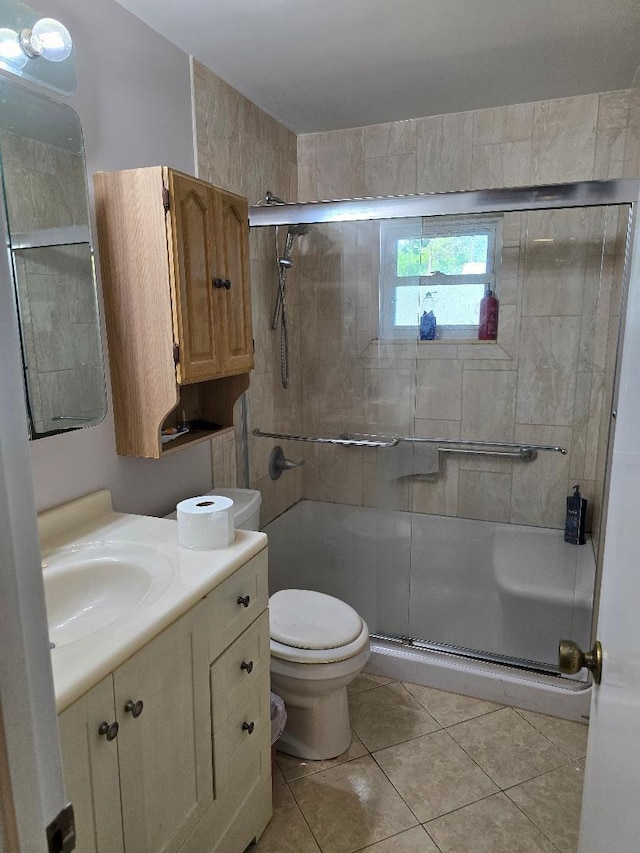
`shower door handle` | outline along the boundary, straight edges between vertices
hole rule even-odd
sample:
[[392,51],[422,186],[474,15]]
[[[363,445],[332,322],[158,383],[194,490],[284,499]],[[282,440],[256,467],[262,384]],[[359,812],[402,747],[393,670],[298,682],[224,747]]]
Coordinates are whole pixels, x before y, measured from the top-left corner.
[[602,648],[600,642],[596,641],[592,650],[588,652],[583,652],[575,642],[570,640],[561,640],[559,644],[559,668],[562,673],[567,674],[577,674],[583,667],[588,669],[592,673],[593,679],[596,684],[600,684],[602,671]]

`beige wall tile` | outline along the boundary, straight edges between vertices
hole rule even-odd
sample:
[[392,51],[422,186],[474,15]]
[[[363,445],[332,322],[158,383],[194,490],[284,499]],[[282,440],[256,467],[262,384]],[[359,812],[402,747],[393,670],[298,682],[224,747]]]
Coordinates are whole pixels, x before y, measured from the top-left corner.
[[495,188],[531,185],[532,169],[531,157],[532,153],[532,145],[530,140],[518,142],[507,142],[486,144],[473,146],[471,184],[471,188]]
[[317,183],[317,191],[320,199],[337,199],[361,197],[365,194],[364,131],[360,127],[352,130],[331,131],[318,135],[316,143]]
[[478,145],[505,142],[528,141],[532,137],[534,116],[534,103],[524,104],[480,110],[474,112],[474,127],[473,142]]
[[599,102],[598,95],[586,95],[569,98],[540,102],[535,105],[532,154],[533,170],[533,179],[536,184],[573,181],[590,179],[593,173],[595,152],[595,135]]
[[[566,506],[566,494],[569,466],[569,456],[564,456],[559,453],[540,451],[536,460],[530,463],[514,466],[511,500],[511,523],[563,529],[564,525]],[[567,428],[517,425],[515,429],[515,442],[525,444],[537,444],[570,448],[571,431]]]
[[511,487],[512,481],[511,473],[498,473],[478,471],[461,470],[459,474],[458,511],[458,517],[508,523],[510,519]]
[[461,438],[509,442],[513,440],[515,404],[516,373],[511,371],[487,371],[465,370],[463,376],[463,392]]
[[415,416],[419,418],[451,420],[459,420],[461,415],[462,393],[462,363],[458,360],[451,360],[444,359],[438,360],[420,361],[417,368],[417,397],[415,411]]
[[520,358],[516,407],[516,422],[522,424],[538,424],[571,425],[573,420],[579,339],[580,317],[526,317],[522,323]]
[[437,192],[469,189],[471,184],[472,145],[473,141],[473,118],[471,113],[458,113],[419,119],[417,125],[417,192]]
[[408,120],[368,126],[364,128],[364,136],[365,154],[366,158],[408,154],[415,154],[417,142],[417,120]]
[[379,196],[412,194],[416,192],[416,157],[415,153],[397,155],[373,157],[368,157],[365,161],[365,195],[370,196]]

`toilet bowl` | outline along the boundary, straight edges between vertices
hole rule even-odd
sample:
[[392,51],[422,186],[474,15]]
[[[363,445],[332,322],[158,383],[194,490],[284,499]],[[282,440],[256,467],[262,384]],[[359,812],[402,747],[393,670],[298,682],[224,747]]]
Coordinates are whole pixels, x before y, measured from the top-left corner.
[[349,748],[351,738],[346,687],[364,668],[370,653],[368,628],[358,614],[347,604],[333,597],[315,591],[288,589],[276,593],[270,597],[271,649],[271,681],[273,691],[283,698],[287,711],[287,724],[278,742],[278,750],[298,757],[313,760],[334,758]]

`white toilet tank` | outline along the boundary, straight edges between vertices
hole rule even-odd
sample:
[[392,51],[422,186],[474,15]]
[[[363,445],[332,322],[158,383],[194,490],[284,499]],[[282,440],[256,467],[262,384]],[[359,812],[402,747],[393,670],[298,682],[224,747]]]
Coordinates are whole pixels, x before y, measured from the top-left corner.
[[[259,523],[261,500],[261,493],[257,490],[234,488],[222,488],[215,489],[205,494],[216,495],[230,498],[233,502],[234,528],[259,531]],[[175,519],[176,517],[175,511],[165,517]]]

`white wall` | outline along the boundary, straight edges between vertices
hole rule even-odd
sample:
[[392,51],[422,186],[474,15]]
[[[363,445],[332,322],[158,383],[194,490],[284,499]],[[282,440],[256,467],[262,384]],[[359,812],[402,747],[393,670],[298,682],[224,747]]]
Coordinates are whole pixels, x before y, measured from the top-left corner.
[[[35,0],[30,4],[45,15],[59,18],[71,31],[77,51],[79,91],[66,101],[79,113],[84,132],[90,192],[93,172],[163,164],[194,174],[194,168],[189,57],[112,0]],[[132,459],[116,456],[110,401],[108,415],[101,425],[31,442],[31,459],[37,509],[41,510],[102,487],[111,489],[116,510],[152,514],[168,511],[178,499],[203,492],[211,487],[211,451],[208,442],[160,460]]]

